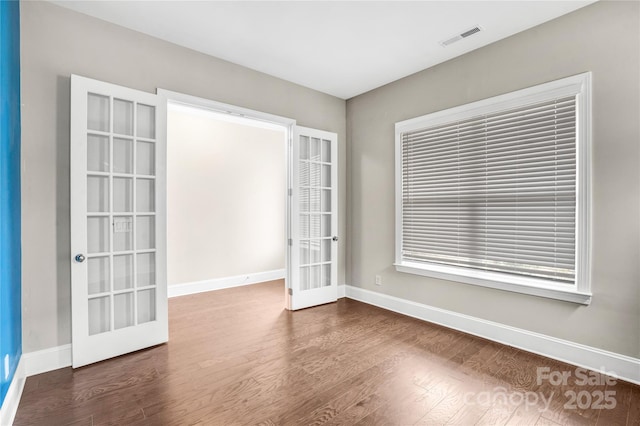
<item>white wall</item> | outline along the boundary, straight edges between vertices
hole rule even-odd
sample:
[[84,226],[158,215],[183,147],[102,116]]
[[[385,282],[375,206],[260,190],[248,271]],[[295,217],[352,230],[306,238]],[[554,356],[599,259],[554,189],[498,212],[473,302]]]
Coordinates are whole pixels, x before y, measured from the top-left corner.
[[[554,20],[349,100],[347,104],[347,122],[349,137],[349,206],[350,284],[401,298],[634,357],[640,356],[640,2],[601,1]],[[593,153],[592,304],[588,306],[396,272],[394,265],[394,123],[440,110],[577,74],[593,71]],[[374,286],[374,275],[382,275],[382,287]]]
[[168,202],[168,285],[285,269],[286,176],[286,132],[284,128],[267,128],[227,121],[210,111],[181,107],[169,107],[167,144]]
[[[20,4],[21,9],[22,187],[23,352],[29,352],[67,344],[71,341],[69,207],[69,104],[70,74],[76,74],[153,93],[158,88],[187,94],[294,119],[301,125],[336,132],[339,138],[340,235],[346,235],[346,211],[345,184],[346,144],[345,101],[340,99],[209,56],[45,2],[25,1]],[[344,283],[346,265],[344,243],[341,238],[338,265],[339,283]]]

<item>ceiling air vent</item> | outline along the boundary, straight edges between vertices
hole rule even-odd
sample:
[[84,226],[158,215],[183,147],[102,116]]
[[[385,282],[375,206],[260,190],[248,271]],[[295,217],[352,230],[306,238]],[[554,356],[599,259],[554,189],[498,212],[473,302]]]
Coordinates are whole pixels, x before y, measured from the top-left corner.
[[461,33],[450,38],[440,42],[440,44],[444,47],[448,46],[458,41],[468,37],[481,31],[483,29],[479,26],[475,26],[475,27],[469,29]]

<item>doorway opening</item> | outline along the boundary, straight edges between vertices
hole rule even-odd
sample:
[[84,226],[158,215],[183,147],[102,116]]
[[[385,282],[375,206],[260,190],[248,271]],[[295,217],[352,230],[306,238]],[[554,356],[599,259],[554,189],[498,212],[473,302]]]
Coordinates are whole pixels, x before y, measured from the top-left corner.
[[275,123],[270,120],[258,119],[241,112],[188,103],[169,101],[167,107],[167,243],[168,296],[175,296],[233,287],[286,278],[288,189],[287,143],[290,137],[288,123]]

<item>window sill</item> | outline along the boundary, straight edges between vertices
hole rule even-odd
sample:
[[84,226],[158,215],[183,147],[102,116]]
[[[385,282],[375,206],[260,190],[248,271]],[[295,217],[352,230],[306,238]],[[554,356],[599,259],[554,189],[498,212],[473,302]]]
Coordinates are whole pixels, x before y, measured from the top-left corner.
[[470,284],[491,288],[570,302],[587,305],[591,302],[592,294],[578,291],[568,286],[538,279],[514,277],[509,275],[485,271],[471,270],[464,268],[458,268],[444,265],[426,264],[410,262],[395,263],[396,270],[400,272],[426,276],[445,280]]

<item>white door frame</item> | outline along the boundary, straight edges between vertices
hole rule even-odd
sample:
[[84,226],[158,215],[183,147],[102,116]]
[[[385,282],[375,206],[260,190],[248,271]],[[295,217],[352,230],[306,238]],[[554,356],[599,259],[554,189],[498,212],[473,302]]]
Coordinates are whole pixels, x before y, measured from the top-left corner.
[[285,290],[286,306],[290,307],[289,298],[289,289],[292,282],[291,278],[292,271],[289,263],[291,258],[292,253],[291,238],[291,197],[289,194],[289,188],[291,188],[292,176],[292,147],[294,131],[296,124],[296,120],[289,118],[275,115],[237,106],[211,100],[168,90],[157,88],[157,94],[163,103],[168,106],[169,103],[180,104],[186,106],[199,108],[219,113],[265,122],[282,126],[286,131],[287,144],[286,149],[286,171],[287,175],[285,193],[285,201],[286,217],[284,241],[286,245],[286,252],[285,267],[286,271],[285,282]]

